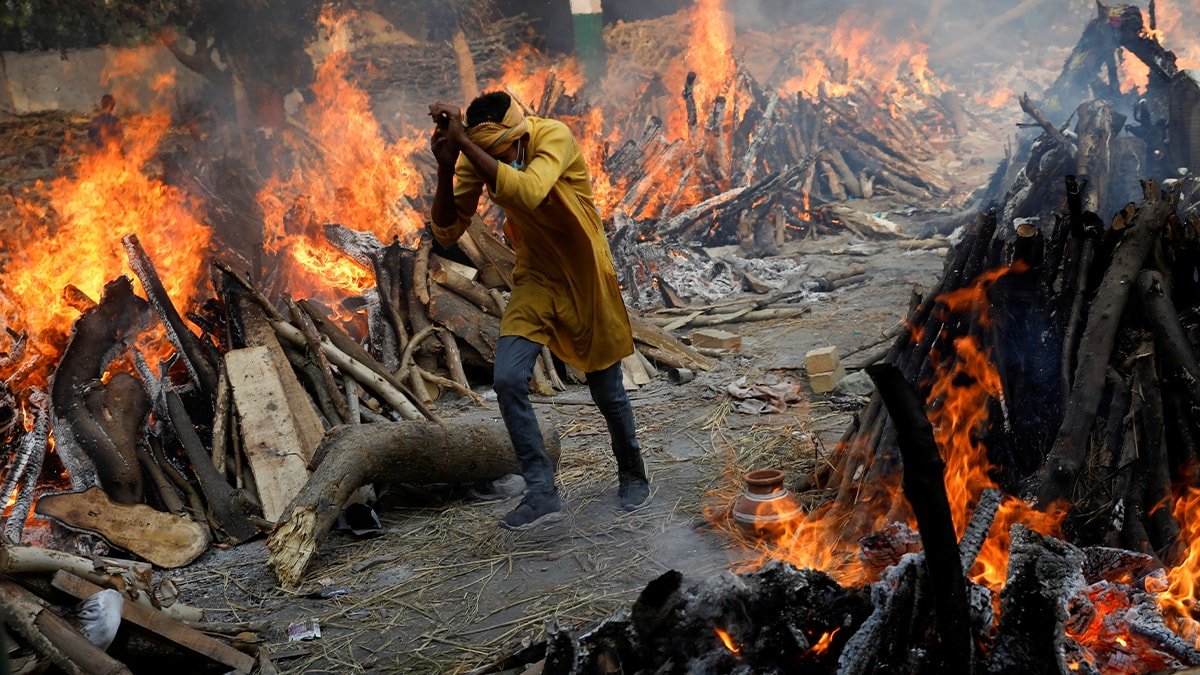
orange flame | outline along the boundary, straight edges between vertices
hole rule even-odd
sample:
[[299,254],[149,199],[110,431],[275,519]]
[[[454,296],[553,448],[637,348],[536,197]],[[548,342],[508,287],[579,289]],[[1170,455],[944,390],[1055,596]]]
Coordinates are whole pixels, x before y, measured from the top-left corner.
[[714,630],[719,639],[728,651],[735,654],[740,653],[741,647],[736,644],[729,633],[718,627],[717,626]]
[[[157,174],[157,149],[172,124],[169,106],[174,82],[169,73],[154,80],[155,99],[148,115],[123,115],[121,138],[85,153],[70,173],[45,186],[39,183],[33,192],[43,191],[50,209],[41,208],[31,199],[20,205],[26,219],[23,228],[10,228],[8,245],[22,254],[12,258],[3,271],[4,293],[15,303],[16,323],[31,335],[30,350],[43,356],[41,367],[23,385],[45,386],[47,370],[57,361],[68,329],[79,313],[62,296],[62,290],[70,284],[97,301],[105,283],[122,274],[131,274],[121,240],[123,234],[135,233],[153,260],[172,301],[182,308],[196,291],[202,263],[210,243],[210,230],[204,225],[198,202],[176,187],[164,183]],[[149,50],[129,50],[115,53],[113,64],[102,76],[119,101],[134,99],[123,90],[131,78],[142,78]]]
[[371,110],[368,94],[348,79],[351,13],[336,15],[328,8],[320,17],[321,26],[329,33],[333,50],[319,68],[313,88],[317,100],[305,109],[303,118],[311,143],[293,142],[300,152],[309,152],[289,174],[272,176],[257,196],[264,213],[267,253],[280,253],[291,259],[287,288],[311,296],[313,289],[358,293],[371,283],[372,275],[326,243],[320,228],[324,223],[335,222],[360,231],[372,232],[385,243],[396,237],[410,242],[422,228],[423,216],[407,202],[426,191],[424,172],[416,168],[415,157],[425,149],[425,141],[416,130],[390,143],[384,140],[383,130]]
[[1146,590],[1154,594],[1167,623],[1177,634],[1188,636],[1200,649],[1200,625],[1193,617],[1193,609],[1196,605],[1196,595],[1200,580],[1200,488],[1188,487],[1175,503],[1174,515],[1181,527],[1178,541],[1188,543],[1180,562],[1168,571],[1165,580],[1158,580],[1153,577],[1147,578]]
[[819,639],[816,644],[811,647],[805,655],[809,657],[818,657],[824,655],[830,648],[833,642],[833,637],[840,631],[840,627],[833,630],[824,632]]
[[909,85],[902,82],[899,77],[902,72],[908,75],[913,87],[925,94],[933,93],[932,73],[928,67],[928,45],[916,39],[894,42],[884,35],[884,19],[868,17],[855,9],[842,14],[834,28],[827,49],[817,46],[811,47],[802,59],[797,59],[798,74],[786,81],[780,88],[782,94],[798,92],[811,99],[817,98],[823,90],[829,96],[842,97],[861,87],[881,93],[909,89]]

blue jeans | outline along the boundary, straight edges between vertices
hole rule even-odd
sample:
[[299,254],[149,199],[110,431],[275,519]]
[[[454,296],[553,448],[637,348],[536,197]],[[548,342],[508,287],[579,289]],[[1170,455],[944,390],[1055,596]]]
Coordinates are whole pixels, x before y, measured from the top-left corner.
[[[554,468],[545,450],[543,439],[529,396],[529,385],[537,358],[543,346],[520,336],[501,336],[498,341],[494,369],[494,385],[501,413],[527,484],[531,494],[555,492]],[[612,441],[612,448],[620,472],[644,476],[631,406],[623,386],[621,368],[619,362],[603,370],[587,373],[587,381],[593,400],[605,419]]]

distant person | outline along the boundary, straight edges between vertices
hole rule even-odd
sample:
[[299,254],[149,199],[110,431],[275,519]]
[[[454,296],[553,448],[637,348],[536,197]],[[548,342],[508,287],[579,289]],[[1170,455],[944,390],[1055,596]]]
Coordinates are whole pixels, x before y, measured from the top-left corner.
[[484,187],[506,216],[505,233],[517,252],[512,292],[501,322],[494,367],[494,385],[502,415],[529,490],[523,501],[500,522],[510,530],[561,517],[561,501],[528,391],[534,365],[545,344],[560,359],[586,373],[591,396],[607,422],[619,476],[618,502],[623,509],[634,510],[649,502],[650,492],[630,404],[623,386],[621,359],[633,353],[632,333],[603,225],[595,204],[590,176],[578,142],[561,121],[524,115],[518,104],[502,91],[476,97],[467,109],[465,125],[459,107],[435,102],[429,110],[437,125],[430,144],[437,161],[437,185],[432,212],[432,233],[443,246],[453,245],[471,222]]
[[101,97],[98,111],[91,119],[88,130],[88,137],[95,146],[100,148],[112,143],[120,143],[122,134],[121,123],[115,112],[116,102],[114,97],[108,93]]

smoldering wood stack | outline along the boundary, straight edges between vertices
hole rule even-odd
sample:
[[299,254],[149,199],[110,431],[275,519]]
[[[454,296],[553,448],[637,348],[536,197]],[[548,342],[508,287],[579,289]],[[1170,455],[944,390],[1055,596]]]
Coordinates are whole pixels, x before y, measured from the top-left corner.
[[[848,230],[865,237],[895,237],[898,233],[850,213],[819,208],[830,202],[889,193],[906,202],[917,203],[950,195],[955,181],[931,166],[935,152],[929,138],[949,132],[948,118],[934,97],[899,114],[892,113],[902,94],[877,91],[862,82],[845,83],[836,96],[823,88],[814,98],[800,93],[785,95],[766,89],[745,70],[737,69],[707,110],[699,110],[692,90],[697,74],[691,72],[678,104],[687,110],[687,136],[672,140],[662,120],[649,113],[650,96],[638,100],[645,113],[627,112],[627,120],[649,119],[638,137],[605,148],[603,164],[609,183],[618,187],[619,199],[611,208],[615,225],[632,227],[648,236],[699,242],[709,245],[740,243],[769,248],[782,242],[790,229],[798,232]],[[527,102],[530,112],[562,119],[578,133],[587,128],[583,91],[576,97],[563,94],[564,84],[551,72],[538,102]]]
[[[1002,399],[993,403],[986,438],[1002,484],[1012,492],[1032,497],[1043,507],[1064,499],[1074,510],[1069,522],[1081,542],[1116,545],[1170,557],[1178,527],[1168,508],[1156,509],[1196,455],[1196,389],[1200,270],[1197,266],[1197,210],[1200,206],[1200,184],[1190,174],[1163,187],[1155,180],[1141,180],[1151,171],[1164,171],[1172,154],[1165,137],[1146,134],[1146,128],[1185,125],[1170,114],[1196,115],[1171,104],[1185,75],[1153,64],[1173,64],[1174,57],[1154,44],[1151,83],[1140,116],[1159,110],[1165,118],[1143,118],[1130,136],[1121,135],[1125,120],[1105,101],[1087,101],[1076,109],[1074,134],[1055,127],[1031,100],[1022,103],[1045,127],[1000,206],[980,215],[948,258],[941,282],[924,297],[916,297],[908,321],[913,330],[896,341],[888,358],[928,395],[936,371],[948,371],[957,357],[953,342],[969,335],[991,352],[1003,385]],[[895,430],[876,396],[846,432],[830,471],[819,472],[818,481],[843,501],[895,468]],[[1117,37],[1099,41],[1092,26],[1075,52],[1102,52],[1118,44],[1147,53],[1136,25],[1112,25],[1111,13],[1140,23],[1140,14],[1102,8],[1097,24]],[[1009,272],[987,289],[989,316],[951,313],[943,303],[946,294],[972,286],[997,267]],[[1169,144],[1190,142],[1187,136],[1175,136]]]

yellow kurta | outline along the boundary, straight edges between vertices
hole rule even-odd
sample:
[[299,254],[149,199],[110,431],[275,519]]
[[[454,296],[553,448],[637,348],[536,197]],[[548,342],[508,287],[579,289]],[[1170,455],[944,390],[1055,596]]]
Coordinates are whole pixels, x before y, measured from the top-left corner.
[[[550,347],[551,351],[565,362],[587,373],[605,369],[634,351],[631,330],[605,233],[594,200],[590,178],[579,144],[564,124],[555,120],[527,116],[530,136],[526,152],[528,159],[522,171],[500,162],[495,189],[490,198],[506,213],[505,233],[516,252],[512,294],[500,325],[500,336],[520,336]],[[454,193],[458,220],[450,227],[433,226],[433,234],[443,246],[450,246],[461,236],[475,214],[484,184],[467,158],[461,155],[456,167]]]

